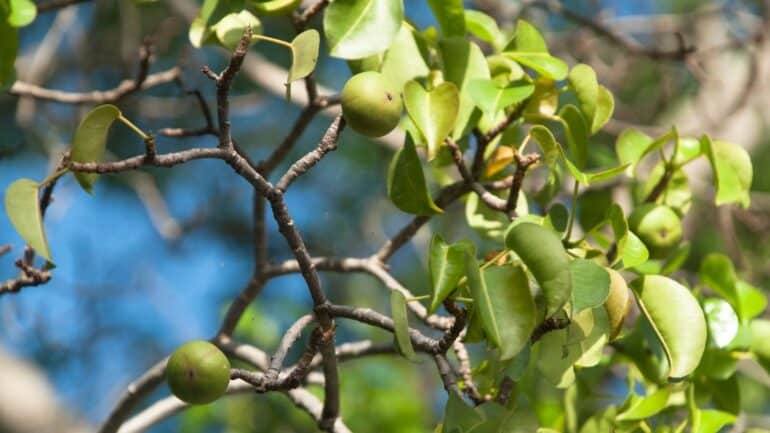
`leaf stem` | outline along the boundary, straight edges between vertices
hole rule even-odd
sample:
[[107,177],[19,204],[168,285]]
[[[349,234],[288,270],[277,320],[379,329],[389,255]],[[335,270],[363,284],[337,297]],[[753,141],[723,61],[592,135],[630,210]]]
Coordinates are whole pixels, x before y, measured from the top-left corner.
[[455,297],[451,299],[459,302],[469,303],[473,303],[475,301],[471,298],[461,297]]
[[293,50],[293,48],[292,44],[283,40],[277,38],[269,37],[271,36],[260,35],[254,34],[256,35],[252,35],[252,40],[262,40],[276,44],[281,45],[292,50]]
[[122,114],[118,116],[118,119],[126,125],[136,133],[144,140],[146,141],[150,139],[150,136],[129,120],[123,116],[122,117]]
[[430,298],[430,295],[422,295],[420,296],[416,296],[409,298],[406,299],[406,302],[412,302],[425,300]]
[[51,183],[55,181],[60,177],[69,171],[69,168],[62,168],[50,175],[45,179],[38,184],[38,187],[41,188],[46,186]]

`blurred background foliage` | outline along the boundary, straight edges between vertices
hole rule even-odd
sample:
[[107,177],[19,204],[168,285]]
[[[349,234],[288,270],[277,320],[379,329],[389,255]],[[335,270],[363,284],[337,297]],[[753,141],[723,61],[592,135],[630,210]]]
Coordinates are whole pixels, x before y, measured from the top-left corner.
[[[0,346],[41,368],[53,385],[60,402],[77,417],[95,426],[104,418],[128,382],[184,341],[213,335],[229,301],[241,290],[251,275],[251,189],[217,161],[201,161],[167,170],[146,168],[142,173],[103,177],[92,197],[87,197],[71,179],[61,182],[47,217],[48,236],[58,267],[50,284],[0,299]],[[684,222],[692,250],[685,268],[694,272],[706,252],[719,251],[731,256],[743,277],[767,293],[770,285],[770,179],[769,90],[770,44],[751,41],[757,28],[768,28],[758,0],[569,0],[562,4],[585,17],[600,21],[650,47],[675,48],[680,39],[701,49],[733,41],[732,45],[682,62],[631,55],[580,25],[546,9],[510,0],[480,0],[465,2],[498,17],[502,28],[510,28],[520,14],[542,27],[556,55],[572,63],[589,62],[616,96],[616,118],[592,146],[594,163],[615,158],[611,145],[622,128],[630,124],[655,132],[677,123],[683,132],[703,131],[748,147],[756,166],[751,209],[713,208],[705,170],[695,167],[691,216]],[[94,0],[40,16],[21,32],[21,50],[17,65],[19,79],[62,90],[108,89],[136,73],[139,46],[148,37],[154,45],[153,72],[179,64],[184,68],[183,81],[137,93],[118,102],[125,115],[146,130],[203,126],[202,114],[186,89],[199,89],[211,103],[215,87],[198,71],[203,64],[220,70],[226,60],[219,48],[192,49],[187,38],[189,11],[198,7],[193,0],[166,0],[150,2]],[[369,255],[408,218],[387,201],[384,179],[392,151],[352,133],[345,133],[336,153],[295,186],[286,199],[313,255]],[[343,416],[354,432],[430,432],[442,413],[445,396],[433,369],[386,356],[347,362],[342,367]],[[0,188],[20,177],[43,178],[67,146],[86,108],[0,95]],[[315,424],[280,395],[230,397],[170,419],[155,427],[153,432],[315,432]],[[236,81],[231,102],[234,138],[256,161],[265,156],[287,133],[300,109],[242,75]],[[300,275],[290,275],[271,281],[238,326],[239,338],[271,351],[284,329],[312,306]],[[371,277],[325,274],[324,282],[333,301],[386,311],[386,293]],[[393,260],[393,272],[419,295],[429,291],[425,247],[431,235],[425,230]],[[759,417],[770,412],[768,377],[740,382],[742,409]],[[317,70],[318,82],[338,91],[350,75],[346,63],[324,56]],[[13,252],[0,256],[0,276],[14,277],[13,262],[23,245],[5,218],[0,219],[0,243],[13,244]],[[454,206],[431,227],[451,239],[475,235],[466,233],[462,206]],[[110,135],[109,150],[121,158],[142,152],[142,145],[128,130],[118,128]],[[287,162],[311,149],[330,121],[319,116],[301,139]],[[407,16],[421,28],[434,25],[425,1],[405,0]],[[390,341],[385,333],[345,323],[338,339],[371,338],[378,342]],[[158,137],[159,151],[213,144],[213,137],[178,139]],[[265,18],[266,34],[290,40],[293,30],[286,18]],[[289,64],[284,49],[268,44],[257,44],[251,48],[279,66]],[[615,382],[583,384],[595,390],[597,408],[612,400]],[[561,403],[556,396],[534,409],[541,422],[559,415]],[[270,240],[270,259],[278,263],[291,255],[274,235]],[[602,208],[624,197],[593,191],[590,207]],[[534,382],[532,392],[548,392]]]

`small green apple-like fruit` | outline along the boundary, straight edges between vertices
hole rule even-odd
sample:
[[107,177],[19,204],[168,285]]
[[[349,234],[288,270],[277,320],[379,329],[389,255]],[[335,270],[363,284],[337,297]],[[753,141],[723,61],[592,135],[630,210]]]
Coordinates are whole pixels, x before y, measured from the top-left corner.
[[228,358],[215,346],[208,341],[196,340],[188,342],[176,349],[169,358],[166,371],[168,384],[173,394],[180,399],[191,404],[206,404],[214,401],[224,394],[228,385],[230,377],[230,364]]
[[352,129],[364,135],[371,137],[377,137],[384,136],[395,128],[400,120],[403,106],[401,97],[397,89],[393,88],[379,71],[367,71],[353,76],[344,86],[341,96],[341,101],[343,116]]
[[637,235],[647,247],[650,253],[650,257],[654,259],[662,258],[668,255],[678,245],[682,238],[682,227],[680,218],[670,207],[663,205],[659,205],[650,203],[641,206],[634,210],[629,217],[628,221],[630,230]]
[[288,15],[298,8],[302,0],[252,0],[251,4],[259,15]]

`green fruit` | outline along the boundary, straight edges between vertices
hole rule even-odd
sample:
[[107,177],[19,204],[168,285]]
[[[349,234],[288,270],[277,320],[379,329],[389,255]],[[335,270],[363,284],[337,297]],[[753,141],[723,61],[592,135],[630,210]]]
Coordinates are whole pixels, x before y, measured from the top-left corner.
[[650,253],[650,257],[654,259],[663,258],[676,248],[682,238],[682,227],[680,218],[670,207],[649,203],[641,206],[634,210],[629,217],[628,221],[629,227],[643,242],[647,247]]
[[344,86],[341,96],[341,101],[343,116],[352,129],[364,135],[371,137],[379,137],[387,134],[397,126],[400,120],[403,106],[401,97],[397,89],[390,85],[383,75],[374,71],[368,71],[353,76]]
[[546,317],[550,317],[561,309],[564,304],[570,299],[572,287],[569,265],[569,258],[558,235],[553,231],[533,223],[524,222],[513,225],[507,232],[505,238],[505,245],[517,254],[532,274],[542,289],[546,304]]
[[259,15],[288,15],[298,8],[302,0],[255,0],[250,3]]
[[168,385],[174,395],[185,402],[192,404],[207,404],[217,399],[225,393],[230,379],[230,364],[228,358],[214,345],[206,341],[196,340],[187,343],[176,349],[169,359],[166,370]]

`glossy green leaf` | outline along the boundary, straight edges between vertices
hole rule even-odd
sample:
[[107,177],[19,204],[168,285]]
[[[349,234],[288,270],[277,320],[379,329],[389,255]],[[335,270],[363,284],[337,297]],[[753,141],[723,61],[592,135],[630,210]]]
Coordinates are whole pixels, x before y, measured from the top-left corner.
[[634,421],[647,419],[657,414],[665,408],[671,394],[669,388],[665,387],[656,391],[648,396],[632,398],[631,403],[628,408],[617,415],[616,421]]
[[258,18],[252,14],[247,9],[240,12],[228,14],[215,24],[212,28],[218,39],[222,45],[230,50],[234,50],[237,46],[244,35],[245,30],[250,27],[254,34],[262,34],[262,25]]
[[536,325],[536,308],[529,286],[526,274],[521,267],[510,265],[491,266],[483,270],[483,279],[491,300],[492,312],[495,318],[494,322],[498,325],[500,337],[500,359],[505,360],[512,359],[525,347]]
[[507,107],[511,106],[524,100],[534,92],[534,85],[530,84],[520,84],[507,87],[499,87],[493,80],[481,79],[475,79],[469,83],[468,88],[469,93],[477,106],[487,115],[493,116],[500,112]]
[[474,10],[466,10],[464,13],[465,21],[465,25],[469,33],[482,40],[490,44],[496,51],[500,51],[505,42],[504,37],[498,26],[496,21],[490,16],[482,12]]
[[323,24],[331,56],[346,59],[358,59],[382,52],[389,48],[400,29],[404,16],[402,0],[335,0],[325,9]]
[[[71,159],[75,162],[100,162],[103,158],[106,147],[106,142],[110,127],[121,115],[120,110],[113,105],[106,104],[98,106],[89,112],[80,123],[75,133],[72,144]],[[83,189],[91,195],[94,185],[98,178],[98,174],[94,173],[75,173],[76,178]]]
[[702,260],[698,273],[703,282],[713,290],[728,301],[732,305],[739,317],[742,317],[741,304],[738,298],[736,284],[738,279],[732,262],[729,258],[722,254],[716,253],[711,253]]
[[704,301],[703,305],[703,309],[706,316],[709,333],[709,338],[717,348],[723,348],[729,345],[738,333],[739,325],[739,320],[735,311],[727,301],[717,298],[709,298]]
[[447,244],[440,235],[435,234],[430,244],[429,267],[431,277],[432,287],[431,300],[429,310],[429,314],[433,314],[447,297],[457,288],[457,284],[465,274],[465,255],[466,251],[471,251],[475,249],[472,243],[466,241],[462,241],[452,244]]
[[419,359],[416,354],[412,345],[409,330],[407,311],[406,299],[400,291],[392,290],[390,299],[391,305],[391,312],[394,324],[394,332],[397,344],[400,351],[403,356],[411,361],[417,362]]
[[314,71],[318,60],[320,37],[319,33],[312,28],[301,33],[294,38],[291,43],[292,49],[292,62],[287,80],[287,86],[292,82],[306,77]]
[[236,5],[231,5],[229,1],[211,0],[204,0],[203,4],[198,14],[192,22],[189,30],[188,37],[192,45],[198,48],[205,44],[212,42],[216,42],[216,36],[213,26],[229,14],[240,12],[243,8]]
[[576,166],[581,169],[585,168],[588,160],[588,132],[586,120],[581,112],[573,105],[567,103],[559,112],[558,117],[561,121],[563,128],[564,126],[569,149]]
[[627,170],[627,175],[632,176],[637,165],[641,160],[649,151],[650,146],[655,140],[646,134],[634,128],[630,128],[624,130],[618,137],[615,144],[616,153],[620,162],[624,164],[630,164]]
[[[522,65],[533,70],[542,76],[552,80],[559,81],[563,80],[567,77],[569,70],[568,65],[563,61],[546,53],[538,52],[524,52],[514,51],[503,53]],[[606,108],[608,102],[604,101],[603,103]]]
[[0,16],[0,39],[3,41],[0,45],[0,91],[9,88],[16,80],[15,68],[14,66],[17,54],[19,41],[18,36],[18,30]]
[[464,37],[466,30],[465,23],[464,8],[462,0],[428,0],[428,4],[432,10],[435,17],[439,25],[443,37]]
[[491,346],[501,348],[501,330],[500,325],[497,321],[497,315],[495,314],[494,303],[486,283],[475,256],[475,251],[471,252],[465,251],[465,258],[467,281],[474,304],[475,311],[479,316],[486,337]]
[[753,170],[749,154],[743,147],[729,142],[718,140],[713,141],[704,135],[701,141],[712,168],[715,187],[717,191],[715,201],[717,205],[736,203],[747,209],[750,203],[750,191],[753,175]]
[[484,421],[481,415],[474,410],[467,404],[454,392],[449,392],[449,398],[446,405],[443,426],[443,433],[465,433],[477,425]]
[[46,260],[51,261],[51,256],[46,237],[39,205],[39,184],[31,179],[18,179],[7,188],[5,196],[5,205],[6,213],[14,228],[30,247]]
[[37,8],[34,2],[30,0],[8,0],[9,12],[7,19],[9,24],[14,27],[23,27],[33,22],[37,14]]
[[392,83],[394,88],[401,90],[406,82],[418,78],[427,76],[430,71],[422,55],[418,46],[411,26],[404,22],[401,27],[395,39],[383,58],[380,70],[384,77]]
[[530,23],[522,19],[519,19],[516,24],[516,32],[514,38],[510,47],[509,51],[517,51],[525,53],[548,53],[547,45],[542,35],[538,29]]
[[467,131],[469,125],[473,126],[472,118],[476,112],[475,105],[469,89],[470,83],[478,79],[491,79],[486,59],[479,46],[465,38],[454,38],[442,39],[439,44],[443,67],[444,79],[456,85],[459,92],[459,108],[452,135],[455,140],[461,139]]
[[428,159],[434,159],[440,147],[451,132],[458,114],[459,104],[459,96],[457,88],[454,84],[447,82],[441,84],[428,93],[417,81],[409,81],[404,88],[404,102],[408,115],[425,139],[428,150]]
[[602,267],[590,260],[580,259],[576,259],[569,263],[569,270],[571,275],[572,285],[572,304],[573,312],[579,312],[588,308],[593,308],[603,304],[607,299],[609,295],[610,285],[610,274]]
[[763,312],[767,305],[767,299],[761,290],[741,280],[737,280],[736,286],[740,308],[737,308],[740,317],[743,321],[747,321],[757,316]]
[[536,224],[525,222],[512,224],[505,236],[505,245],[517,254],[535,278],[542,289],[546,304],[546,318],[558,312],[571,297],[572,285],[568,256],[558,235],[553,231]]
[[704,315],[697,301],[689,289],[669,278],[657,275],[647,275],[634,280],[630,285],[636,295],[640,308],[654,329],[659,341],[664,348],[670,367],[668,378],[673,381],[680,380],[690,374],[698,365],[705,349],[707,334],[707,327]]
[[605,87],[600,85],[598,89],[598,93],[596,105],[596,110],[592,121],[590,130],[591,134],[596,134],[609,120],[611,118],[614,111],[614,98],[611,92]]
[[388,172],[388,197],[401,211],[417,215],[432,215],[443,212],[433,201],[428,190],[420,160],[413,142],[407,137],[405,144],[394,156]]
[[699,410],[696,416],[698,420],[696,429],[693,429],[693,433],[717,433],[724,427],[735,422],[736,416],[732,414],[717,410],[709,409],[707,410]]
[[679,137],[679,141],[677,144],[673,162],[679,165],[684,165],[704,154],[704,150],[699,139],[692,137]]
[[597,111],[597,102],[599,95],[599,86],[595,72],[591,67],[585,64],[578,64],[570,71],[568,77],[570,86],[575,94],[582,110],[589,124],[593,125],[593,120]]

